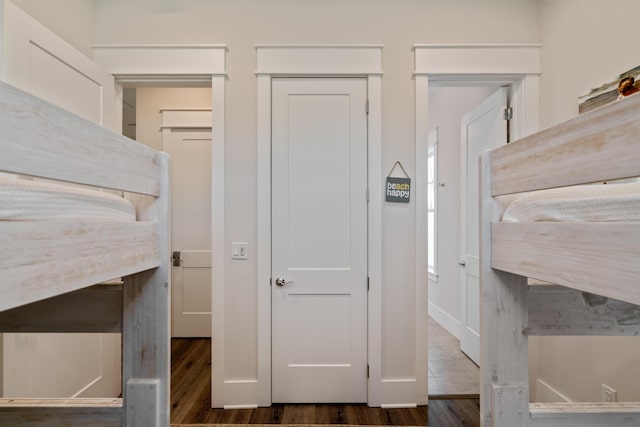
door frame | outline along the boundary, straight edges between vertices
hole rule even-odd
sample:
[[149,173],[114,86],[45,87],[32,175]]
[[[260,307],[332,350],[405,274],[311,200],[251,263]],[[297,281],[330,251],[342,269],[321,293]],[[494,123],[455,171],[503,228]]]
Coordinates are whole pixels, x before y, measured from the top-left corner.
[[[222,344],[224,340],[225,228],[225,139],[226,83],[227,79],[226,64],[227,47],[223,45],[209,44],[172,44],[168,45],[110,44],[95,44],[93,48],[95,62],[114,75],[119,98],[119,109],[116,113],[116,118],[122,120],[122,88],[149,86],[177,87],[181,86],[190,87],[199,86],[212,88],[212,141],[215,141],[212,148],[212,310],[212,335],[218,338],[219,345],[212,340],[212,359],[216,361],[212,366],[212,377],[216,380],[224,377],[224,353]],[[212,395],[224,399],[223,389],[216,389],[216,383],[212,380]],[[212,405],[217,402],[212,399]]]
[[[427,195],[426,191],[427,173],[427,162],[425,154],[427,149],[429,128],[428,95],[430,86],[477,86],[485,84],[510,86],[510,104],[513,109],[513,118],[510,123],[510,139],[514,140],[538,131],[540,119],[540,44],[501,44],[465,45],[415,44],[414,48],[415,64],[415,109],[416,185],[416,283],[427,283]],[[417,303],[428,304],[428,294],[425,287],[424,294],[417,295]],[[440,263],[447,262],[457,263],[458,260],[441,260]],[[426,353],[426,341],[423,346]],[[530,356],[530,361],[536,358]]]
[[[251,398],[245,400],[257,402],[260,407],[271,405],[271,258],[271,118],[272,98],[271,89],[272,79],[276,77],[361,77],[366,79],[369,105],[368,127],[368,187],[370,194],[377,195],[382,194],[382,136],[381,117],[382,45],[256,45],[257,55],[257,178],[258,182],[257,201],[258,222],[257,228],[258,350],[258,369]],[[368,362],[371,370],[368,384],[368,405],[379,406],[381,402],[382,327],[382,197],[370,197],[368,208],[368,274],[370,285],[368,300]],[[224,382],[227,391],[233,388],[244,388],[248,385],[246,380]]]

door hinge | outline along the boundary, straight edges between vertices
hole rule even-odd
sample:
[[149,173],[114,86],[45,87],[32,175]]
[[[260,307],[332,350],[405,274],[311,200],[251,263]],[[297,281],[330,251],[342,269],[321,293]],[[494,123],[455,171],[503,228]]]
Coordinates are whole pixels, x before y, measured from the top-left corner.
[[368,204],[370,200],[370,191],[367,187],[366,194],[366,200]]
[[367,291],[371,290],[370,289],[370,279],[371,278],[367,277]]
[[367,378],[370,378],[370,365],[367,365]]
[[172,256],[172,265],[175,266],[180,266],[181,264],[181,255],[180,251],[173,251]]
[[369,100],[366,100],[365,106],[366,114],[369,114]]
[[503,118],[508,121],[512,119],[513,117],[513,109],[512,107],[508,107],[503,110]]

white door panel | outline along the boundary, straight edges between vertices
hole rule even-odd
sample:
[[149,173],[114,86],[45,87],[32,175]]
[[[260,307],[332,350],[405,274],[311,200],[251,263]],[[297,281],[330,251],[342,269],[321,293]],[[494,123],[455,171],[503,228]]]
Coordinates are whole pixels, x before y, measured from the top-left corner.
[[[366,155],[366,81],[362,79],[273,79],[272,136],[272,257],[272,398],[273,402],[367,402],[366,352],[367,308],[367,213],[366,190],[367,186]],[[282,288],[274,282],[280,278],[287,282]]]
[[462,173],[461,182],[461,247],[463,266],[461,276],[461,335],[460,340],[461,348],[475,363],[479,365],[480,298],[479,263],[479,156],[483,151],[495,148],[507,142],[507,123],[502,115],[507,105],[508,88],[501,88],[461,118],[461,148],[462,160],[461,169]]
[[117,132],[122,130],[116,126],[116,93],[113,76],[75,48],[10,2],[4,1],[0,5],[4,10],[0,12],[0,17],[3,21],[0,25],[1,32],[0,37],[4,43],[4,55],[0,60],[0,65],[5,64],[0,71],[0,76],[7,82],[83,117]]
[[166,129],[168,137],[164,149],[171,155],[172,163],[172,251],[180,251],[180,266],[172,266],[172,337],[211,337],[211,285],[212,281],[211,224],[212,191],[211,170],[211,153],[212,149],[211,130],[181,129]]

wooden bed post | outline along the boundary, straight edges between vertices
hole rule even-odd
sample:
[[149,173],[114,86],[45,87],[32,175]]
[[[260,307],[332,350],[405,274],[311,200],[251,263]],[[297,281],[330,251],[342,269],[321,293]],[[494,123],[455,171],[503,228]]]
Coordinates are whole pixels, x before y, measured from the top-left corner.
[[169,224],[170,211],[169,188],[170,183],[169,166],[169,156],[165,153],[161,153],[161,172],[160,195],[142,212],[138,209],[139,220],[156,222],[158,227],[160,264],[158,268],[126,277],[123,292],[123,403],[123,423],[124,427],[142,426],[169,427],[170,391],[170,291],[169,268],[170,235]]
[[481,364],[481,399],[480,410],[482,426],[509,427],[524,427],[528,425],[529,412],[528,365],[528,339],[524,332],[527,325],[528,316],[527,295],[527,278],[520,276],[492,269],[491,264],[491,223],[500,221],[501,210],[492,197],[491,188],[491,159],[490,152],[484,152],[480,159],[480,241],[481,335],[480,356]]

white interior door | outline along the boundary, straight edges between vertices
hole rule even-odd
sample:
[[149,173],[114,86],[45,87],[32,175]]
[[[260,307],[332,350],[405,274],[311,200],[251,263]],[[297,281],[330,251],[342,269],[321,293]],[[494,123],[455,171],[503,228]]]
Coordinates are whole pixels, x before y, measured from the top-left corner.
[[211,337],[211,289],[212,277],[211,228],[212,172],[211,167],[212,135],[210,130],[187,129],[170,129],[170,147],[164,147],[171,154],[172,226],[172,250],[174,257],[172,271],[172,337]]
[[479,366],[480,296],[479,271],[479,155],[484,151],[507,143],[507,122],[503,116],[508,100],[508,88],[501,88],[464,115],[461,121],[461,174],[461,262],[461,328],[460,341],[461,349]]
[[272,95],[272,402],[367,402],[367,147],[366,80],[354,78],[294,78],[273,80]]

